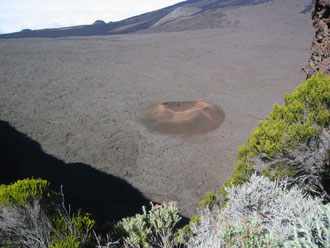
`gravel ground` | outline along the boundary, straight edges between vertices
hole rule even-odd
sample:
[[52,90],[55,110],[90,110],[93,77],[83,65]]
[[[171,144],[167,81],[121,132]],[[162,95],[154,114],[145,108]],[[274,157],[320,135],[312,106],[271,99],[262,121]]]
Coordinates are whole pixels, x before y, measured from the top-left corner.
[[[256,127],[259,120],[265,119],[275,102],[282,103],[283,94],[291,91],[305,80],[305,75],[299,70],[308,59],[308,49],[314,34],[309,14],[299,14],[300,6],[290,6],[284,10],[275,4],[270,4],[225,10],[227,20],[235,24],[226,28],[169,33],[140,34],[80,38],[32,39],[0,40],[0,119],[7,122],[18,131],[40,144],[42,151],[66,163],[83,163],[99,171],[123,180],[142,193],[145,198],[159,202],[172,200],[177,201],[183,215],[189,217],[196,213],[197,204],[207,191],[213,191],[221,187],[227,177],[231,176],[238,147],[245,143],[250,131]],[[174,101],[190,101],[201,100],[218,105],[225,113],[225,121],[215,130],[206,134],[186,137],[150,132],[139,119],[139,113],[150,105]]]

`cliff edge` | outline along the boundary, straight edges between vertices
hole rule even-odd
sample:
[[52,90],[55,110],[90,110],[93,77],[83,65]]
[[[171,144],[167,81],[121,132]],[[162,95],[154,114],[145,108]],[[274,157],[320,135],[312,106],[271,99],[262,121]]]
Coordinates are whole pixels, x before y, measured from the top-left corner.
[[316,31],[315,36],[310,48],[310,57],[307,65],[303,69],[307,75],[307,77],[317,74],[318,71],[322,71],[325,75],[330,75],[330,32],[329,34],[330,19],[329,15],[330,11],[330,0],[316,0],[312,13],[312,18],[314,27]]

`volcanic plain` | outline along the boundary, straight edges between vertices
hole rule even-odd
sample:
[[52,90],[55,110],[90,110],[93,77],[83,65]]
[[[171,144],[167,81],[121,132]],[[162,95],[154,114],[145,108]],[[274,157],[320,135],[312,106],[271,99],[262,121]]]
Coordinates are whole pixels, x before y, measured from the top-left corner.
[[[43,151],[67,163],[84,163],[102,172],[124,180],[153,202],[177,201],[182,214],[189,217],[196,213],[196,208],[206,192],[217,190],[232,173],[238,148],[245,143],[249,134],[271,110],[274,103],[283,103],[283,94],[291,91],[306,79],[301,69],[308,59],[308,49],[313,39],[314,31],[309,13],[301,13],[309,1],[278,1],[256,5],[223,9],[223,28],[157,33],[142,33],[106,36],[51,38],[35,38],[0,40],[0,118],[31,139],[39,143]],[[190,102],[201,101],[216,105],[222,110],[225,117],[217,128],[205,133],[188,135],[161,133],[146,127],[141,119],[144,111],[152,106],[170,102]],[[78,175],[74,180],[80,180]]]

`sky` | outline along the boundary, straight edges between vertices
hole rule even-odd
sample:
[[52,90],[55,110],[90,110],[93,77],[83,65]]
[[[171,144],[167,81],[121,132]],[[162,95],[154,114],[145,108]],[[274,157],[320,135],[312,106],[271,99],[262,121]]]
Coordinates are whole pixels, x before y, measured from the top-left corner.
[[52,28],[87,24],[91,24],[97,20],[102,20],[106,22],[117,21],[140,14],[172,5],[184,0],[0,0],[0,33],[7,33],[20,31],[23,29],[33,29]]

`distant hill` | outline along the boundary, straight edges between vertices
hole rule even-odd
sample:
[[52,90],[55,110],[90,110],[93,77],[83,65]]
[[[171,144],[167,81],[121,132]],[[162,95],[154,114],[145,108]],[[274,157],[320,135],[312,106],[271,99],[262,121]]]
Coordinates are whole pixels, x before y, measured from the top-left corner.
[[[260,5],[275,0],[189,0],[162,9],[129,18],[121,21],[105,23],[104,21],[98,20],[91,25],[85,25],[59,28],[36,30],[25,29],[20,32],[0,35],[0,38],[14,38],[37,37],[47,37],[51,38],[56,37],[79,36],[110,35],[117,34],[123,34],[141,32],[167,32],[193,30],[211,28],[217,28],[230,25],[223,20],[224,15],[223,13],[224,9],[233,8],[241,6]],[[311,9],[309,4],[303,12],[309,12]],[[311,0],[311,5],[313,1]]]

